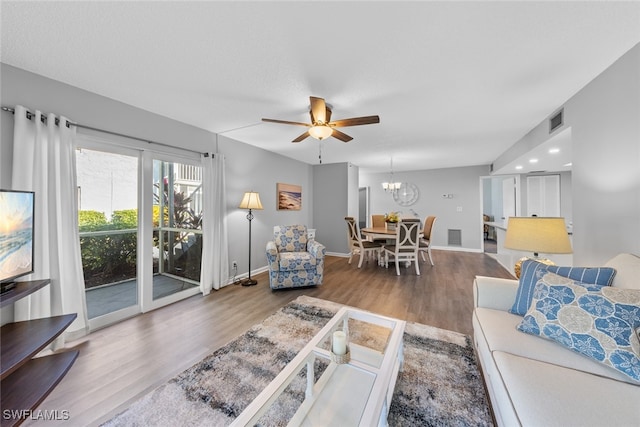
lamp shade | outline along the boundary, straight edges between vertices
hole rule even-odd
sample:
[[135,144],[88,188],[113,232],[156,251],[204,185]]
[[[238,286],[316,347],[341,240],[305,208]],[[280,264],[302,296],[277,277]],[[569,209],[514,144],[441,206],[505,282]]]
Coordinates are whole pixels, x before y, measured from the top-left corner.
[[242,200],[239,206],[240,209],[251,209],[262,210],[263,208],[260,200],[259,193],[255,192],[245,192]]
[[554,254],[566,254],[573,253],[566,228],[565,222],[563,217],[510,217],[508,221],[505,240],[504,247],[510,249],[539,253]]
[[308,133],[314,138],[320,140],[327,138],[332,135],[333,131],[333,130],[330,126],[324,125],[318,125],[311,127],[308,131]]

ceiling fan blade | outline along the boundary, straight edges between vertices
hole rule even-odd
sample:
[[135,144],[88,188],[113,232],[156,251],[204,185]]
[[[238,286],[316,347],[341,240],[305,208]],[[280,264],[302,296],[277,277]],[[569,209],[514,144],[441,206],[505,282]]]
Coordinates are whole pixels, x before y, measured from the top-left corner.
[[332,135],[333,137],[342,141],[346,143],[347,142],[351,141],[353,138],[350,136],[334,128],[332,131]]
[[300,142],[310,136],[309,132],[307,131],[296,138],[291,142],[296,143]]
[[326,105],[326,112],[325,123],[326,123],[330,122],[331,118],[332,111],[331,110],[328,105],[327,107]]
[[262,121],[266,122],[282,124],[295,125],[310,127],[311,125],[307,123],[289,121],[272,119],[262,118]]
[[312,121],[315,123],[316,122],[326,123],[326,110],[327,108],[324,99],[316,97],[310,96],[310,100]]
[[362,125],[375,124],[380,122],[379,116],[375,115],[376,116],[368,116],[353,118],[339,120],[329,123],[330,126],[335,127],[342,127]]

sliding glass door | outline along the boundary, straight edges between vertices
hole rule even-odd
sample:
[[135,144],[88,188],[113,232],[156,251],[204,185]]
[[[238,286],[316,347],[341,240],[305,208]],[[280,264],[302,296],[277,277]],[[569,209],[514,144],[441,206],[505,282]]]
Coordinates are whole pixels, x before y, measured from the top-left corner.
[[139,312],[138,249],[139,233],[138,209],[139,189],[139,155],[136,151],[112,148],[109,152],[91,148],[81,148],[76,151],[77,188],[79,213],[79,227],[88,319],[104,318],[107,323],[127,317]]
[[78,188],[79,226],[87,308],[90,326],[94,329],[193,295],[199,292],[202,245],[201,223],[202,207],[201,169],[197,159],[176,160],[175,156],[168,157],[149,151],[134,150],[97,142],[91,139],[81,139],[76,155],[76,165]]
[[154,279],[153,300],[184,290],[199,286],[202,249],[202,172],[200,166],[159,159],[153,159],[153,273]]

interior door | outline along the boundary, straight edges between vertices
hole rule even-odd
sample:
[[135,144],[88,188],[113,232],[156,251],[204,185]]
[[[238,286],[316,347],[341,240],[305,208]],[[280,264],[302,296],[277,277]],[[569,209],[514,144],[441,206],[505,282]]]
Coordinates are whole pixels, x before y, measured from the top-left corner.
[[507,221],[509,217],[516,216],[516,181],[515,177],[507,177],[502,182],[502,199],[503,203],[502,208],[502,220]]
[[557,217],[561,216],[560,209],[560,175],[546,175],[544,176],[531,176],[527,177],[527,216],[553,217]]

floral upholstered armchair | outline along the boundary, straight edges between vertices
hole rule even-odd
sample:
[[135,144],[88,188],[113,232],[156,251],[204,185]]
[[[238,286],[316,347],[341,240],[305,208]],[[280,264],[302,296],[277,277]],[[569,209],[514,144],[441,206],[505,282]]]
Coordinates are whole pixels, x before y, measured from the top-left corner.
[[326,250],[324,246],[314,240],[309,240],[307,236],[307,227],[303,225],[292,225],[288,226],[274,226],[274,240],[267,243],[266,248],[269,270],[270,287],[274,289],[289,288],[318,285],[322,284],[324,260]]

